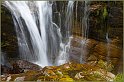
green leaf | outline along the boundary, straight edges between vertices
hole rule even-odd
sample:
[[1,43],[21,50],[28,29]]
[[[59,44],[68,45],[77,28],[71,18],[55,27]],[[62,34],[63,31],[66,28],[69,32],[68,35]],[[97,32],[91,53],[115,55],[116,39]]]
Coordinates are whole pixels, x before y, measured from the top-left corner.
[[103,14],[104,19],[108,14],[106,7],[104,7]]

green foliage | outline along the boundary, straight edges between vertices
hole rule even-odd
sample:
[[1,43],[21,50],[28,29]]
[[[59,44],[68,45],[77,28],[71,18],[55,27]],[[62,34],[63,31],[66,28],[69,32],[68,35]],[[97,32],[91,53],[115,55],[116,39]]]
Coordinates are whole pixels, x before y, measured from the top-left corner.
[[103,14],[104,20],[106,18],[108,14],[107,9],[105,6],[103,10]]
[[114,80],[114,82],[124,82],[124,74],[117,74]]
[[114,67],[111,63],[112,62],[108,63],[102,60],[99,60],[97,66],[98,66],[103,69],[106,69],[108,71],[112,71]]

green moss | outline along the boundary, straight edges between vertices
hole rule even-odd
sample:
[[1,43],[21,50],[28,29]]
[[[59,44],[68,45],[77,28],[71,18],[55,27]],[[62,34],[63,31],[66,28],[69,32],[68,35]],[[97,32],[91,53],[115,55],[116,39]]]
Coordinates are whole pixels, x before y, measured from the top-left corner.
[[65,81],[63,82],[68,81],[73,82],[74,80],[73,79],[68,77],[69,78],[62,78],[58,81]]
[[[26,72],[27,73],[18,74],[19,76],[22,75],[20,76],[25,76],[25,81],[38,81],[36,80],[45,81],[105,81],[107,80],[108,82],[111,76],[110,77],[107,73],[107,76],[105,72],[108,72],[105,70],[100,68],[100,67],[88,65],[89,64],[82,64],[70,63],[70,64],[68,63],[60,66],[55,66],[51,67],[43,68],[43,70],[35,71],[31,70]],[[106,62],[105,64],[104,61],[103,62],[102,60],[98,62],[99,66],[104,66],[102,67],[106,66]],[[11,80],[13,80],[17,77],[18,77],[17,75],[13,75],[14,79]],[[119,76],[118,75],[116,79],[118,79]],[[75,67],[76,65],[77,67],[77,68]]]
[[103,17],[106,18],[108,14],[107,9],[108,8],[104,7],[103,12]]
[[114,68],[114,67],[111,62],[109,63],[105,62],[107,61],[99,60],[97,66],[108,71],[112,71]]
[[114,80],[114,82],[124,82],[124,74],[117,74]]

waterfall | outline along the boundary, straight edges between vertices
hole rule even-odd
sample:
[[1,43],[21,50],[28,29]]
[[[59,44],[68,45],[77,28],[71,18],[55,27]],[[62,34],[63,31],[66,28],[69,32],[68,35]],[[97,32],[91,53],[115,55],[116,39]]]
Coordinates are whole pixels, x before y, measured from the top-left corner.
[[86,41],[88,38],[89,25],[88,27],[89,23],[88,25],[89,21],[88,23],[89,10],[88,12],[89,4],[88,6],[89,3],[90,2],[85,0],[84,14],[83,18],[82,19],[82,25],[83,23],[82,28],[82,37],[84,38],[81,43],[82,44],[81,47],[82,48],[81,51],[80,59],[80,63],[85,63],[86,61],[86,54],[87,50],[85,46]]
[[73,18],[72,20],[73,12],[73,7],[74,1],[69,1],[68,4],[66,12],[66,14],[65,19],[66,17],[65,21],[66,35],[67,40],[71,35],[72,22]]
[[[64,41],[63,43],[61,39],[60,44],[60,50],[59,55],[56,60],[56,65],[59,65],[69,62],[69,52],[71,41],[73,37],[72,36],[71,30],[72,26],[72,24],[73,18],[72,20],[73,12],[73,7],[74,1],[68,1],[67,10],[66,9],[66,14],[65,19],[66,17],[65,21],[66,19],[65,24],[66,34],[65,38],[66,40],[64,44]],[[62,37],[61,34],[60,37]]]
[[66,31],[66,42],[62,42],[62,37],[60,29],[57,24],[54,23],[52,17],[52,4],[54,4],[49,2],[49,1],[4,1],[3,5],[11,11],[12,16],[14,23],[18,41],[19,51],[19,57],[22,59],[27,60],[31,62],[35,63],[43,67],[45,66],[54,65],[59,65],[65,63],[69,61],[69,54],[70,45],[72,37],[71,30],[72,24],[73,6],[74,1],[69,1],[68,3],[66,17],[65,25]]
[[[11,11],[15,25],[16,31],[18,38],[18,43],[20,54],[20,58],[36,63],[42,66],[48,66],[49,64],[47,55],[48,49],[48,44],[47,46],[48,41],[48,37],[52,37],[49,39],[53,40],[55,35],[53,34],[51,36],[46,33],[52,33],[51,31],[55,31],[53,30],[52,17],[52,8],[51,4],[47,1],[33,1],[35,2],[27,1],[5,1],[4,4],[7,8]],[[53,48],[54,46],[56,44],[53,44]]]

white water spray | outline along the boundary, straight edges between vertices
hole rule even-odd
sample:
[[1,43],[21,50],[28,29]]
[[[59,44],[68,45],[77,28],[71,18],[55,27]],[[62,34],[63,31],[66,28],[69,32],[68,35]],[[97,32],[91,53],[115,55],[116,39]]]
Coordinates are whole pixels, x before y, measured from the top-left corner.
[[[39,28],[38,25],[37,26],[36,21],[34,19],[35,13],[33,16],[33,11],[29,6],[28,4],[32,2],[24,1],[5,1],[5,6],[9,9],[10,9],[11,12],[13,16],[15,25],[16,26],[16,30],[18,38],[19,52],[20,50],[20,57],[26,60],[28,60],[32,62],[36,63],[42,66],[47,66],[49,65],[47,57],[47,41],[46,37],[47,39],[46,32],[46,24],[52,24],[47,22],[49,22],[49,20],[52,20],[51,14],[52,8],[51,8],[52,6],[48,3],[50,2],[44,1],[37,1],[32,3],[38,7],[36,8],[34,8],[38,10],[37,13],[38,17],[37,17],[39,21]],[[30,42],[31,44],[28,43]]]
[[[59,55],[56,60],[56,65],[61,65],[65,63],[69,62],[69,51],[72,38],[73,38],[71,32],[72,24],[73,18],[72,20],[73,10],[74,1],[69,1],[68,4],[66,13],[66,17],[65,21],[66,19],[65,23],[66,33],[66,37],[65,37],[67,41],[64,43],[63,43],[61,39],[60,44],[60,49],[61,47],[59,54]],[[60,37],[62,38],[61,34]]]
[[[54,63],[56,63],[55,65],[59,65],[68,62],[69,59],[68,54],[72,37],[71,36],[72,18],[71,19],[73,12],[73,5],[74,1],[69,1],[68,4],[67,11],[66,15],[67,19],[65,22],[65,27],[67,28],[66,35],[66,39],[67,39],[66,43],[63,43],[61,34],[60,29],[52,20],[52,4],[48,1],[5,1],[4,3],[4,7],[5,6],[11,11],[13,19],[15,26],[18,42],[19,50],[20,54],[20,58],[24,59],[37,64],[43,67],[45,66],[54,65]],[[58,55],[59,53],[59,57]]]

